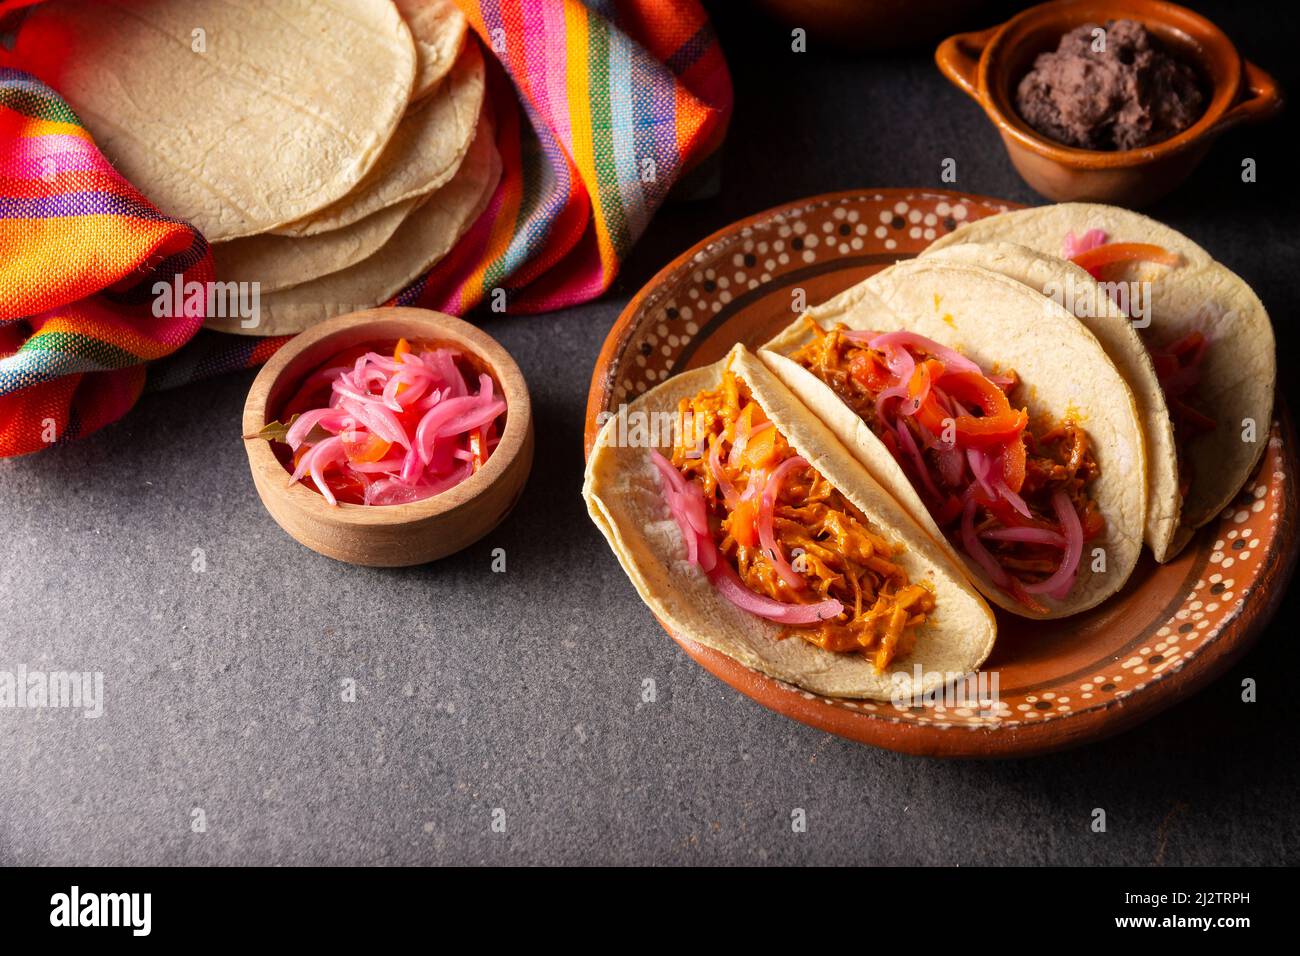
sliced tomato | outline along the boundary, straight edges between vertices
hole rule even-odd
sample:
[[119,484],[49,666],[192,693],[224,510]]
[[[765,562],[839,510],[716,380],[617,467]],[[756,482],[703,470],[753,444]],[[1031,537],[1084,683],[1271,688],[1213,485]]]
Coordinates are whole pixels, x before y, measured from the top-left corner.
[[759,539],[756,522],[757,516],[757,503],[752,500],[744,500],[737,503],[725,520],[725,529],[739,545],[752,548],[757,546]]
[[1019,492],[1023,486],[1026,473],[1026,452],[1025,443],[1021,438],[1008,443],[1003,454],[1003,479],[1009,489],[1014,492]]
[[745,448],[743,456],[744,462],[752,468],[765,468],[771,463],[777,452],[776,431],[775,427],[769,427],[750,438]]
[[366,484],[365,480],[351,471],[343,472],[336,471],[332,468],[327,468],[324,474],[325,480],[331,491],[340,502],[356,504],[364,503]]
[[857,349],[849,362],[849,377],[861,387],[873,395],[890,387],[893,383],[891,372],[877,353],[868,349]]
[[1171,266],[1178,266],[1182,260],[1179,255],[1154,244],[1124,242],[1122,243],[1107,243],[1085,251],[1073,257],[1071,261],[1083,268],[1096,278],[1101,279],[1101,273],[1108,267],[1119,262],[1146,261]]
[[[938,383],[952,397],[965,406],[974,405],[984,413],[978,417],[966,414],[958,415],[954,421],[957,446],[965,448],[988,448],[1008,443],[1019,436],[1027,426],[1028,418],[1026,411],[1013,409],[1005,393],[982,374],[973,372],[954,372],[944,374]],[[932,390],[917,414],[918,421],[938,437],[942,437],[948,415],[941,408]]]
[[372,433],[361,434],[355,431],[345,431],[340,434],[344,451],[348,460],[352,462],[371,462],[378,461],[386,456],[391,448],[391,443],[380,438]]
[[929,398],[933,383],[945,374],[945,365],[937,359],[930,358],[918,363],[908,383],[908,400],[913,408],[918,409],[924,401]]

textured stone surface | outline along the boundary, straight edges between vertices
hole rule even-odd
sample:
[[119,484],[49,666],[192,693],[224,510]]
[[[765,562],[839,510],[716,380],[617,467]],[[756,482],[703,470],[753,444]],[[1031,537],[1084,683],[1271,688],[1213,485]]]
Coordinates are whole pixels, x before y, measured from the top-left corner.
[[[978,109],[939,76],[926,53],[867,57],[815,52],[792,56],[783,30],[724,19],[719,27],[735,68],[740,101],[719,199],[665,210],[604,300],[555,315],[484,322],[521,362],[535,399],[538,453],[532,480],[515,514],[490,537],[452,561],[399,572],[348,568],[304,550],[277,529],[256,500],[238,435],[248,373],[147,397],[125,422],[75,446],[0,466],[0,666],[103,671],[106,713],[96,721],[65,711],[0,711],[0,863],[807,862],[916,863],[1232,863],[1300,861],[1294,794],[1300,781],[1293,731],[1300,714],[1285,670],[1295,668],[1293,598],[1247,659],[1200,695],[1123,737],[1074,752],[1025,762],[961,763],[914,759],[851,744],[774,715],[727,688],[688,660],[645,612],[581,505],[581,421],[590,371],[604,334],[630,295],[674,255],[726,222],[802,195],[866,185],[936,185],[942,157],[958,159],[958,189],[1032,202]],[[1290,160],[1277,127],[1225,137],[1190,184],[1153,212],[1201,241],[1257,286],[1288,345],[1297,257]],[[1243,9],[1210,10],[1260,63],[1291,71],[1280,41]],[[1259,160],[1260,183],[1240,184],[1241,157]],[[1260,703],[1239,703],[1243,677],[1260,680]],[[1089,832],[1092,808],[1107,809],[1109,833]],[[507,549],[507,573],[490,572],[492,548]],[[808,833],[791,833],[791,809],[806,809]],[[658,701],[640,704],[643,679],[655,679]],[[339,699],[342,679],[357,681],[356,703]],[[206,812],[207,833],[190,832],[193,808]],[[492,808],[505,809],[506,833],[491,832]],[[193,572],[193,548],[205,551],[206,572]]]

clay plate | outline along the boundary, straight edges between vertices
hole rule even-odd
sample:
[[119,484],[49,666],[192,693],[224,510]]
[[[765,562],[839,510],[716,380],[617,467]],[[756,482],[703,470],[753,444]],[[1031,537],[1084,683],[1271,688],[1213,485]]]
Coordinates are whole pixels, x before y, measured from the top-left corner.
[[[1231,507],[1201,532],[1177,560],[1160,567],[1145,553],[1124,591],[1090,612],[1059,621],[1032,622],[999,612],[999,638],[984,670],[998,674],[999,696],[992,709],[914,708],[820,697],[756,672],[719,653],[673,635],[689,656],[729,685],[774,711],[846,738],[904,752],[940,756],[1007,757],[1044,753],[1102,738],[1134,726],[1200,688],[1231,665],[1244,652],[1279,604],[1296,558],[1295,436],[1280,398],[1263,462]],[[597,360],[588,397],[585,443],[588,454],[597,432],[595,418],[678,372],[716,361],[738,340],[754,349],[790,321],[792,294],[802,288],[811,307],[899,259],[912,257],[959,223],[1014,208],[1015,204],[957,193],[902,190],[867,190],[824,195],[773,209],[729,226],[679,256],[638,293],[612,329]]]

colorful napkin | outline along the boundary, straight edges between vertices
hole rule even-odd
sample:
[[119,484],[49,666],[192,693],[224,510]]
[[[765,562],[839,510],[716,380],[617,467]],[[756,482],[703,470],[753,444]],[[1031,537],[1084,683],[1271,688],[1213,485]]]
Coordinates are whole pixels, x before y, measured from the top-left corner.
[[[420,305],[462,315],[481,304],[495,311],[530,313],[560,308],[593,298],[609,287],[624,257],[671,190],[686,194],[707,181],[731,111],[731,85],[724,59],[699,0],[459,0],[483,45],[500,62],[489,73],[489,108],[493,109],[505,173],[486,210],[448,257],[386,304]],[[214,280],[207,243],[191,226],[163,215],[112,169],[68,105],[51,89],[3,56],[30,0],[0,1],[0,457],[25,454],[90,433],[126,414],[145,388],[164,388],[264,362],[286,338],[256,339],[199,330],[203,317],[186,285]]]

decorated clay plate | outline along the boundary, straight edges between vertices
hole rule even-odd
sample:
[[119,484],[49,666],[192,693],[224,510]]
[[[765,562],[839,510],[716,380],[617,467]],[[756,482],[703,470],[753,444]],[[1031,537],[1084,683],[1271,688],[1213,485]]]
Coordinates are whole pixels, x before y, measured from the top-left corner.
[[[1145,554],[1123,591],[1094,610],[1062,620],[1037,622],[998,612],[999,636],[983,670],[997,677],[997,695],[990,707],[897,707],[890,703],[820,697],[750,669],[724,655],[673,635],[686,652],[711,673],[768,708],[840,736],[900,751],[942,756],[1020,756],[1051,751],[1101,738],[1136,725],[1205,685],[1239,658],[1278,606],[1296,558],[1295,435],[1280,398],[1265,457],[1232,506],[1205,528],[1174,562],[1161,566]],[[731,225],[695,246],[667,266],[633,299],[609,334],[597,362],[588,397],[585,442],[588,454],[597,433],[596,418],[678,372],[714,362],[739,340],[754,349],[789,323],[797,295],[813,306],[897,260],[911,257],[961,222],[1016,208],[1015,204],[957,193],[901,190],[867,190],[824,195],[774,209]]]

